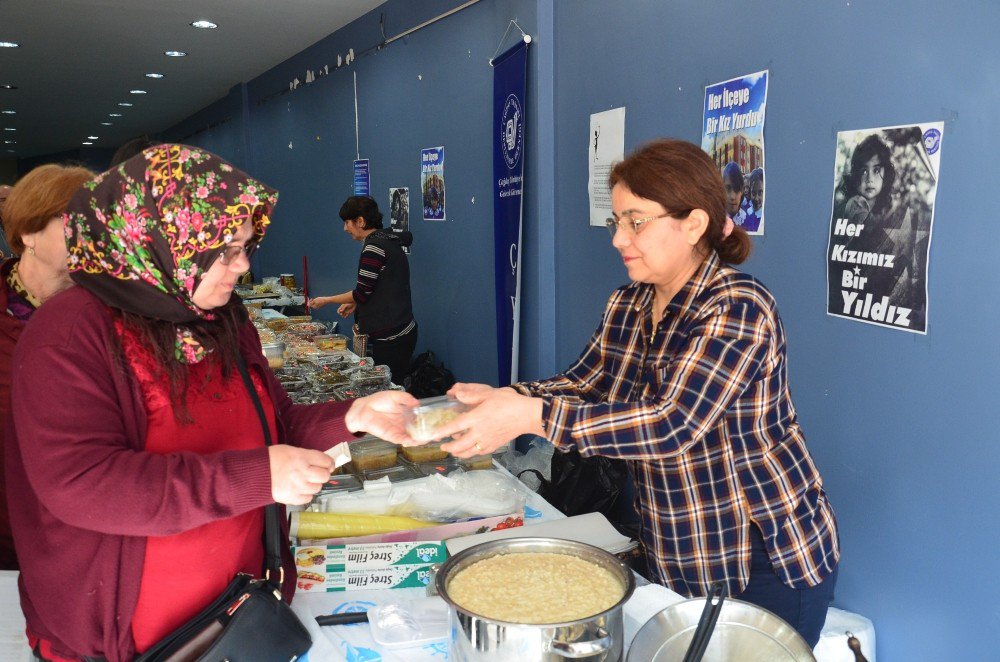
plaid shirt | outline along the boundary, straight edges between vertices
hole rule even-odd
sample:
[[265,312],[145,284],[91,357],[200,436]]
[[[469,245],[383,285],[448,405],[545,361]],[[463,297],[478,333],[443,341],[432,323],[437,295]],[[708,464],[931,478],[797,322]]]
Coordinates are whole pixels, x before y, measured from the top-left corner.
[[787,385],[785,334],[771,293],[753,278],[722,264],[714,252],[670,303],[660,323],[653,324],[653,286],[636,282],[618,289],[610,298],[602,322],[579,359],[564,373],[548,380],[517,384],[517,390],[544,399],[542,419],[549,439],[559,448],[577,447],[583,456],[601,455],[626,459],[633,474],[642,521],[642,538],[655,580],[686,596],[705,595],[714,581],[725,581],[732,596],[743,592],[749,579],[751,525],[759,526],[776,572],[787,585],[798,588],[816,585],[834,570],[840,554],[835,516],[823,489],[822,480],[808,453]]

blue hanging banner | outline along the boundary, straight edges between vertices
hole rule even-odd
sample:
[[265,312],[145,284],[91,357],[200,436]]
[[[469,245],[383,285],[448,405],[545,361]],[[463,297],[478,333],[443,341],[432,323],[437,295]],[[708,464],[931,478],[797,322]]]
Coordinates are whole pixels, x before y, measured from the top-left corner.
[[494,227],[498,370],[498,384],[505,385],[517,381],[520,309],[520,252],[523,203],[524,144],[527,43],[521,42],[493,60],[494,76]]
[[354,161],[354,195],[359,196],[370,196],[370,182],[369,159],[359,159]]

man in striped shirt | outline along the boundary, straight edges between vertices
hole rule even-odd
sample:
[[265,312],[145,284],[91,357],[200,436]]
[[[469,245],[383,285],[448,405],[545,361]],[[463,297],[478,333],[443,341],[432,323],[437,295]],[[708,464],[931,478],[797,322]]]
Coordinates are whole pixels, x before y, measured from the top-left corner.
[[388,365],[395,383],[401,383],[408,370],[411,358],[417,342],[418,332],[412,309],[408,260],[403,249],[412,243],[412,234],[408,232],[395,233],[382,228],[382,215],[373,199],[366,196],[351,196],[342,206],[339,214],[344,223],[344,230],[354,239],[363,243],[354,289],[337,295],[312,298],[309,306],[315,309],[330,304],[339,304],[338,312],[343,318],[355,313],[356,331],[368,335],[368,346],[377,365]]

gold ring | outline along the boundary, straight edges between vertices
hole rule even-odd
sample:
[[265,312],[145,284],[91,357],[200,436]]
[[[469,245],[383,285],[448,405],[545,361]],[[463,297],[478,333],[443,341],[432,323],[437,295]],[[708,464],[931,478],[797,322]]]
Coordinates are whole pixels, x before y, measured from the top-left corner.
[[475,448],[480,451],[484,450],[483,449],[483,448],[478,440],[476,443],[475,441]]

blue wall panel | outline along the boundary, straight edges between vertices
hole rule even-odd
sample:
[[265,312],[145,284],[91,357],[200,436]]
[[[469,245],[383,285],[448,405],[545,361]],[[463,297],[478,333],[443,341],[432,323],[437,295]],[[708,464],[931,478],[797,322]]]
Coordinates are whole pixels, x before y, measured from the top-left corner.
[[[845,554],[835,604],[874,619],[881,661],[992,659],[1000,646],[999,581],[993,567],[1000,527],[995,468],[1000,462],[990,405],[998,386],[998,350],[989,330],[1000,322],[992,257],[993,221],[975,203],[992,188],[992,134],[1000,105],[1000,49],[994,36],[1000,20],[997,3],[886,0],[882,2],[693,1],[487,0],[375,53],[360,53],[380,40],[379,14],[389,37],[460,4],[452,0],[416,3],[394,0],[247,84],[243,118],[200,133],[193,139],[229,158],[247,158],[246,169],[282,191],[274,228],[260,253],[256,273],[300,272],[302,254],[309,256],[312,291],[329,294],[351,288],[359,246],[344,235],[336,211],[350,190],[355,149],[353,73],[358,76],[361,157],[371,159],[372,193],[385,206],[388,186],[410,187],[414,305],[422,329],[418,350],[431,347],[463,380],[496,381],[493,298],[490,99],[493,75],[486,63],[511,17],[537,38],[530,51],[521,370],[522,377],[544,376],[572,362],[598,322],[607,295],[627,277],[604,229],[587,226],[587,140],[589,114],[626,105],[626,149],[663,134],[698,141],[704,85],[766,68],[771,72],[766,134],[768,234],[755,240],[755,253],[744,267],[774,290],[787,328],[792,389],[806,433],[840,519]],[[825,315],[825,264],[836,131],[935,120],[946,121],[930,266],[929,334],[919,337]],[[419,149],[439,145],[446,146],[448,222],[426,223],[419,218]],[[332,63],[351,46],[360,55],[354,64],[287,94],[288,81]],[[238,88],[189,122],[206,126],[241,105],[242,90]]]
[[[844,553],[836,604],[874,619],[881,660],[994,660],[999,647],[997,599],[1000,583],[993,567],[1000,535],[995,468],[1000,461],[992,402],[998,390],[998,350],[991,332],[999,318],[993,253],[973,246],[994,243],[993,221],[977,207],[978,192],[992,190],[991,146],[1000,95],[997,66],[1000,53],[995,37],[1000,17],[997,3],[867,2],[606,2],[556,1],[556,89],[558,300],[575,302],[557,315],[557,343],[564,363],[591,333],[607,293],[625,277],[603,230],[586,228],[586,133],[589,113],[626,105],[626,148],[663,134],[698,142],[704,85],[767,68],[771,73],[766,131],[767,230],[746,268],[774,290],[787,328],[792,388],[809,442],[839,516]],[[910,335],[825,315],[825,255],[831,207],[836,131],[945,119],[942,166],[929,268],[930,323],[928,336]]]

